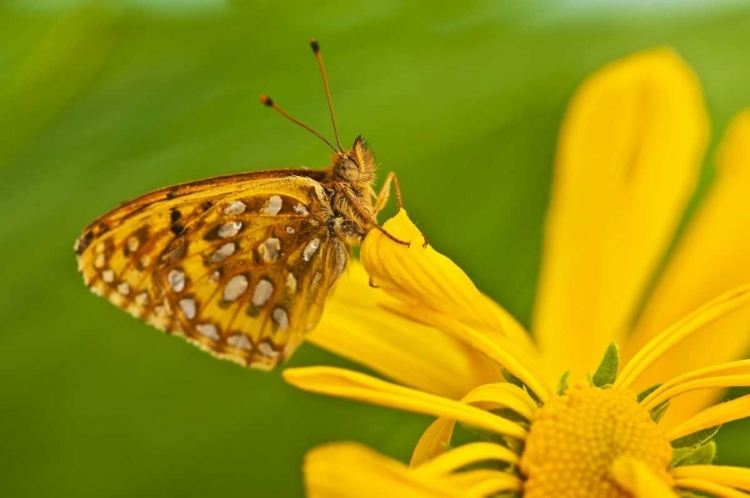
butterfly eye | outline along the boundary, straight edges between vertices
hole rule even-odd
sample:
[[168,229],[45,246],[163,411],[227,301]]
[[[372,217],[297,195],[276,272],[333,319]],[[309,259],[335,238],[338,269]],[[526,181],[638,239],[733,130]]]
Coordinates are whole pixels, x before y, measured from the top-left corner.
[[359,180],[360,174],[359,167],[355,161],[348,157],[343,157],[335,164],[334,172],[335,176],[345,181],[354,182]]

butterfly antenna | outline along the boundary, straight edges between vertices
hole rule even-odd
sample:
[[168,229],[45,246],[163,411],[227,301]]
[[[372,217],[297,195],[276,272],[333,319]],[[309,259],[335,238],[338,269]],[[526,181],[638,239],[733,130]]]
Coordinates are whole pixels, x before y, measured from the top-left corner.
[[306,124],[293,117],[281,108],[267,95],[263,94],[260,98],[261,103],[271,108],[287,119],[308,131],[320,139],[330,147],[335,152],[339,152],[340,148],[337,150],[326,138]]
[[339,136],[336,124],[329,84],[324,64],[320,50],[319,44],[316,39],[311,39],[310,45],[316,58],[318,65],[320,69],[325,89],[327,101],[330,113],[332,123],[337,146],[338,146],[339,151],[343,151],[339,138]]

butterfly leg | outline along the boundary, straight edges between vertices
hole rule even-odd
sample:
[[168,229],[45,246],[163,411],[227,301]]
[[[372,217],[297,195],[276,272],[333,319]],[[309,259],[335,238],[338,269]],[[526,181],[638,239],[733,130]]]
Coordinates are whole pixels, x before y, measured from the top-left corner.
[[[399,210],[403,208],[403,203],[400,186],[395,172],[389,172],[377,197],[374,208],[375,215],[381,211],[385,206],[389,198],[391,182],[392,182],[396,193],[397,206]],[[429,243],[427,236],[423,235],[424,240],[422,246],[425,249]]]
[[345,189],[341,190],[354,210],[377,229],[393,241],[410,248],[411,242],[409,241],[404,241],[391,234],[381,226],[377,222],[372,214],[368,213],[362,206],[360,202],[352,193]]
[[403,202],[399,183],[396,174],[393,172],[389,172],[379,193],[375,202],[374,211],[376,215],[384,208],[389,198],[391,183],[392,181],[396,192],[397,204],[398,209],[403,209]]

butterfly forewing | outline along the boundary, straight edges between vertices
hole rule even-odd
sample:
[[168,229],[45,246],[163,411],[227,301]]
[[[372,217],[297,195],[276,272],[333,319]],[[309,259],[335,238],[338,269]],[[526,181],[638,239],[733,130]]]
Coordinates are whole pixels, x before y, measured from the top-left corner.
[[219,356],[259,368],[271,368],[293,352],[304,336],[318,321],[328,294],[347,263],[348,248],[333,232],[330,225],[333,215],[324,187],[313,179],[315,172],[282,170],[269,173],[239,175],[186,184],[158,191],[130,202],[100,218],[84,231],[76,246],[79,257],[79,269],[90,288],[136,316],[164,330],[186,336],[191,342]]

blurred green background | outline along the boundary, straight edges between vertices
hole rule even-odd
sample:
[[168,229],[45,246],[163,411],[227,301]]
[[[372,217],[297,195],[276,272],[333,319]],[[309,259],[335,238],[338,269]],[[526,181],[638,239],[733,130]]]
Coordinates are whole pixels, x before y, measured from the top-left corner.
[[[76,272],[72,244],[82,226],[122,201],[164,185],[221,174],[286,166],[325,166],[329,153],[324,145],[258,104],[257,95],[266,91],[294,114],[329,136],[330,127],[320,79],[306,42],[315,35],[323,46],[344,143],[363,133],[372,143],[383,169],[398,171],[409,213],[437,248],[457,261],[483,289],[528,324],[539,265],[543,216],[548,197],[556,134],[568,99],[584,76],[605,63],[634,51],[662,44],[672,44],[696,70],[703,83],[714,126],[714,143],[733,114],[750,103],[750,8],[747,2],[559,2],[457,1],[448,6],[396,0],[364,3],[345,1],[139,1],[98,3],[29,0],[0,3],[0,362],[0,496],[301,496],[300,464],[305,450],[331,440],[358,440],[405,460],[428,418],[302,393],[284,384],[278,374],[250,371],[216,360],[180,340],[165,336],[89,293]],[[750,423],[725,426],[719,438],[720,462],[750,464]],[[305,344],[290,363],[296,365],[348,363]]]

